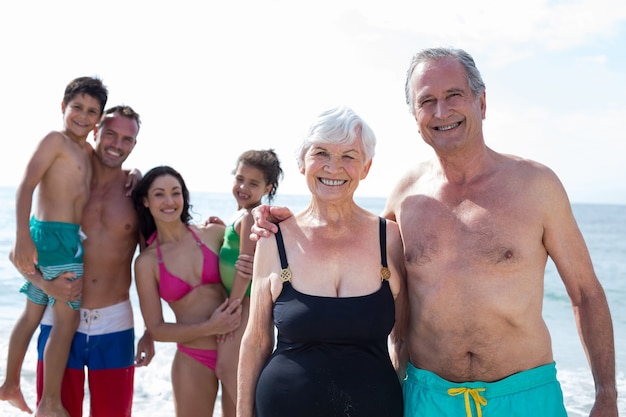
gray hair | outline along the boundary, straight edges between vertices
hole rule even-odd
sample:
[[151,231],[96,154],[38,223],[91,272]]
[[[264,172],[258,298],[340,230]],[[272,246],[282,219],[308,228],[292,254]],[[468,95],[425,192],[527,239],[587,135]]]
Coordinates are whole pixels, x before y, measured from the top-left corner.
[[454,58],[463,65],[465,71],[468,84],[475,97],[478,97],[483,94],[485,90],[485,86],[480,73],[475,64],[474,60],[471,55],[462,49],[448,48],[439,47],[441,48],[431,48],[422,50],[413,56],[406,76],[405,89],[406,102],[409,107],[411,114],[415,115],[415,110],[413,93],[411,85],[411,78],[414,71],[417,66],[422,63],[434,61],[446,58]]
[[315,144],[331,143],[336,144],[349,144],[354,142],[355,140],[360,139],[365,155],[365,162],[367,163],[373,158],[375,153],[376,139],[374,132],[365,122],[362,118],[355,113],[352,109],[346,106],[337,106],[339,107],[330,108],[319,114],[310,127],[302,142],[296,150],[296,157],[299,169],[304,167],[304,156],[310,147]]

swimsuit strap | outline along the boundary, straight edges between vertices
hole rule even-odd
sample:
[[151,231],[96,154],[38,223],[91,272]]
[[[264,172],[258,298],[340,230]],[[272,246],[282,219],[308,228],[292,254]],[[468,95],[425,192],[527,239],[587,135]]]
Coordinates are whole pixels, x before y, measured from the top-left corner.
[[191,233],[195,240],[199,247],[203,245],[203,243],[199,237],[192,229],[189,225],[186,225],[187,230]]
[[156,243],[156,247],[158,259],[159,264],[163,264],[163,261],[158,238],[156,230],[152,237],[155,243]]
[[386,240],[386,219],[379,217],[379,238],[381,257],[381,263],[383,267],[387,267]]
[[[162,264],[163,260],[160,248],[157,232],[155,231],[151,237],[149,239],[150,244],[153,240],[154,240],[156,244],[156,247],[158,259],[159,263]],[[202,246],[203,243],[197,234],[193,231],[189,225],[186,225],[187,230],[190,232],[198,245],[198,246]]]
[[379,238],[381,257],[381,265],[382,263],[381,272],[381,280],[388,280],[391,275],[389,268],[388,270],[386,247],[386,219],[379,217]]
[[233,227],[243,216],[249,212],[247,209],[243,208],[236,213],[237,215],[232,222]]
[[276,240],[282,269],[280,274],[282,282],[289,282],[291,279],[291,272],[287,261],[285,249],[282,234],[280,230],[280,226],[277,224]]
[[[387,262],[386,243],[386,219],[379,217],[379,238],[381,257],[381,280],[388,280],[391,275]],[[287,260],[283,237],[278,224],[277,225],[276,240],[282,269],[280,275],[283,282],[291,281],[291,272]]]

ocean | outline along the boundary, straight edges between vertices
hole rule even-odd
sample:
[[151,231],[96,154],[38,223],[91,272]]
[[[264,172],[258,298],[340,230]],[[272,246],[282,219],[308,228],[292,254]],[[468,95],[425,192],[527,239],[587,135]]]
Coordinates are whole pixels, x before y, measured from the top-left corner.
[[[626,414],[626,302],[626,205],[601,205],[573,204],[574,213],[590,250],[596,272],[605,289],[613,319],[616,349],[617,379],[620,414]],[[578,336],[569,299],[553,264],[549,260],[545,275],[544,316],[551,333],[558,376],[561,383],[569,416],[588,416],[594,400],[594,386],[588,364]],[[4,376],[6,368],[7,346],[11,330],[25,303],[24,296],[17,292],[23,281],[8,260],[8,254],[15,238],[15,188],[0,187],[0,303],[2,310],[0,317],[0,375]],[[174,343],[156,343],[156,357],[148,367],[136,368],[133,414],[139,417],[170,417],[174,415],[170,378],[170,366],[175,350]],[[192,213],[196,222],[202,222],[211,215],[216,215],[225,220],[229,219],[235,211],[234,200],[229,193],[191,192]],[[36,348],[35,335],[27,353],[22,373],[22,389],[30,406],[34,409],[36,394],[35,388]],[[295,212],[305,207],[309,200],[308,196],[278,195],[274,204],[288,206]],[[357,197],[357,203],[375,213],[381,213],[386,199]],[[136,335],[142,335],[143,324],[135,290],[131,288],[131,300],[135,309]],[[27,416],[4,402],[0,402],[0,416]],[[174,320],[166,305],[164,309],[166,320]],[[219,401],[214,416],[221,415]],[[88,415],[87,405],[84,414]]]

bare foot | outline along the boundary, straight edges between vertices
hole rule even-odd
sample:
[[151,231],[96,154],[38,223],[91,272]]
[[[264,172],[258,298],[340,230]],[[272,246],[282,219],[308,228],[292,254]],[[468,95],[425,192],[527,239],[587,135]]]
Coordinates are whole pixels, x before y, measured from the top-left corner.
[[28,406],[24,398],[19,386],[13,388],[5,387],[4,385],[0,387],[0,400],[7,401],[13,406],[25,412],[32,414],[32,410]]
[[35,413],[35,417],[71,417],[65,409],[60,402],[55,405],[45,404],[43,399]]

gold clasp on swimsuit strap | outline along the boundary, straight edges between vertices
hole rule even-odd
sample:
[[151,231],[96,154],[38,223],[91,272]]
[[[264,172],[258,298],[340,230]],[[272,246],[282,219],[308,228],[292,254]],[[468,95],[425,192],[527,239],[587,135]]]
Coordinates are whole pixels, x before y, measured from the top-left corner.
[[487,400],[479,394],[487,389],[483,388],[479,388],[475,389],[462,387],[460,388],[452,388],[448,389],[448,395],[453,396],[464,394],[465,405],[467,417],[472,417],[472,413],[469,398],[470,394],[472,396],[477,412],[477,417],[482,417],[481,405],[483,406],[487,406]]
[[391,273],[388,267],[381,267],[381,273],[380,271],[381,277],[381,279],[385,280],[389,280],[390,276],[391,278]]
[[280,275],[282,282],[287,282],[291,280],[292,272],[291,274],[290,268],[286,268],[281,270]]

